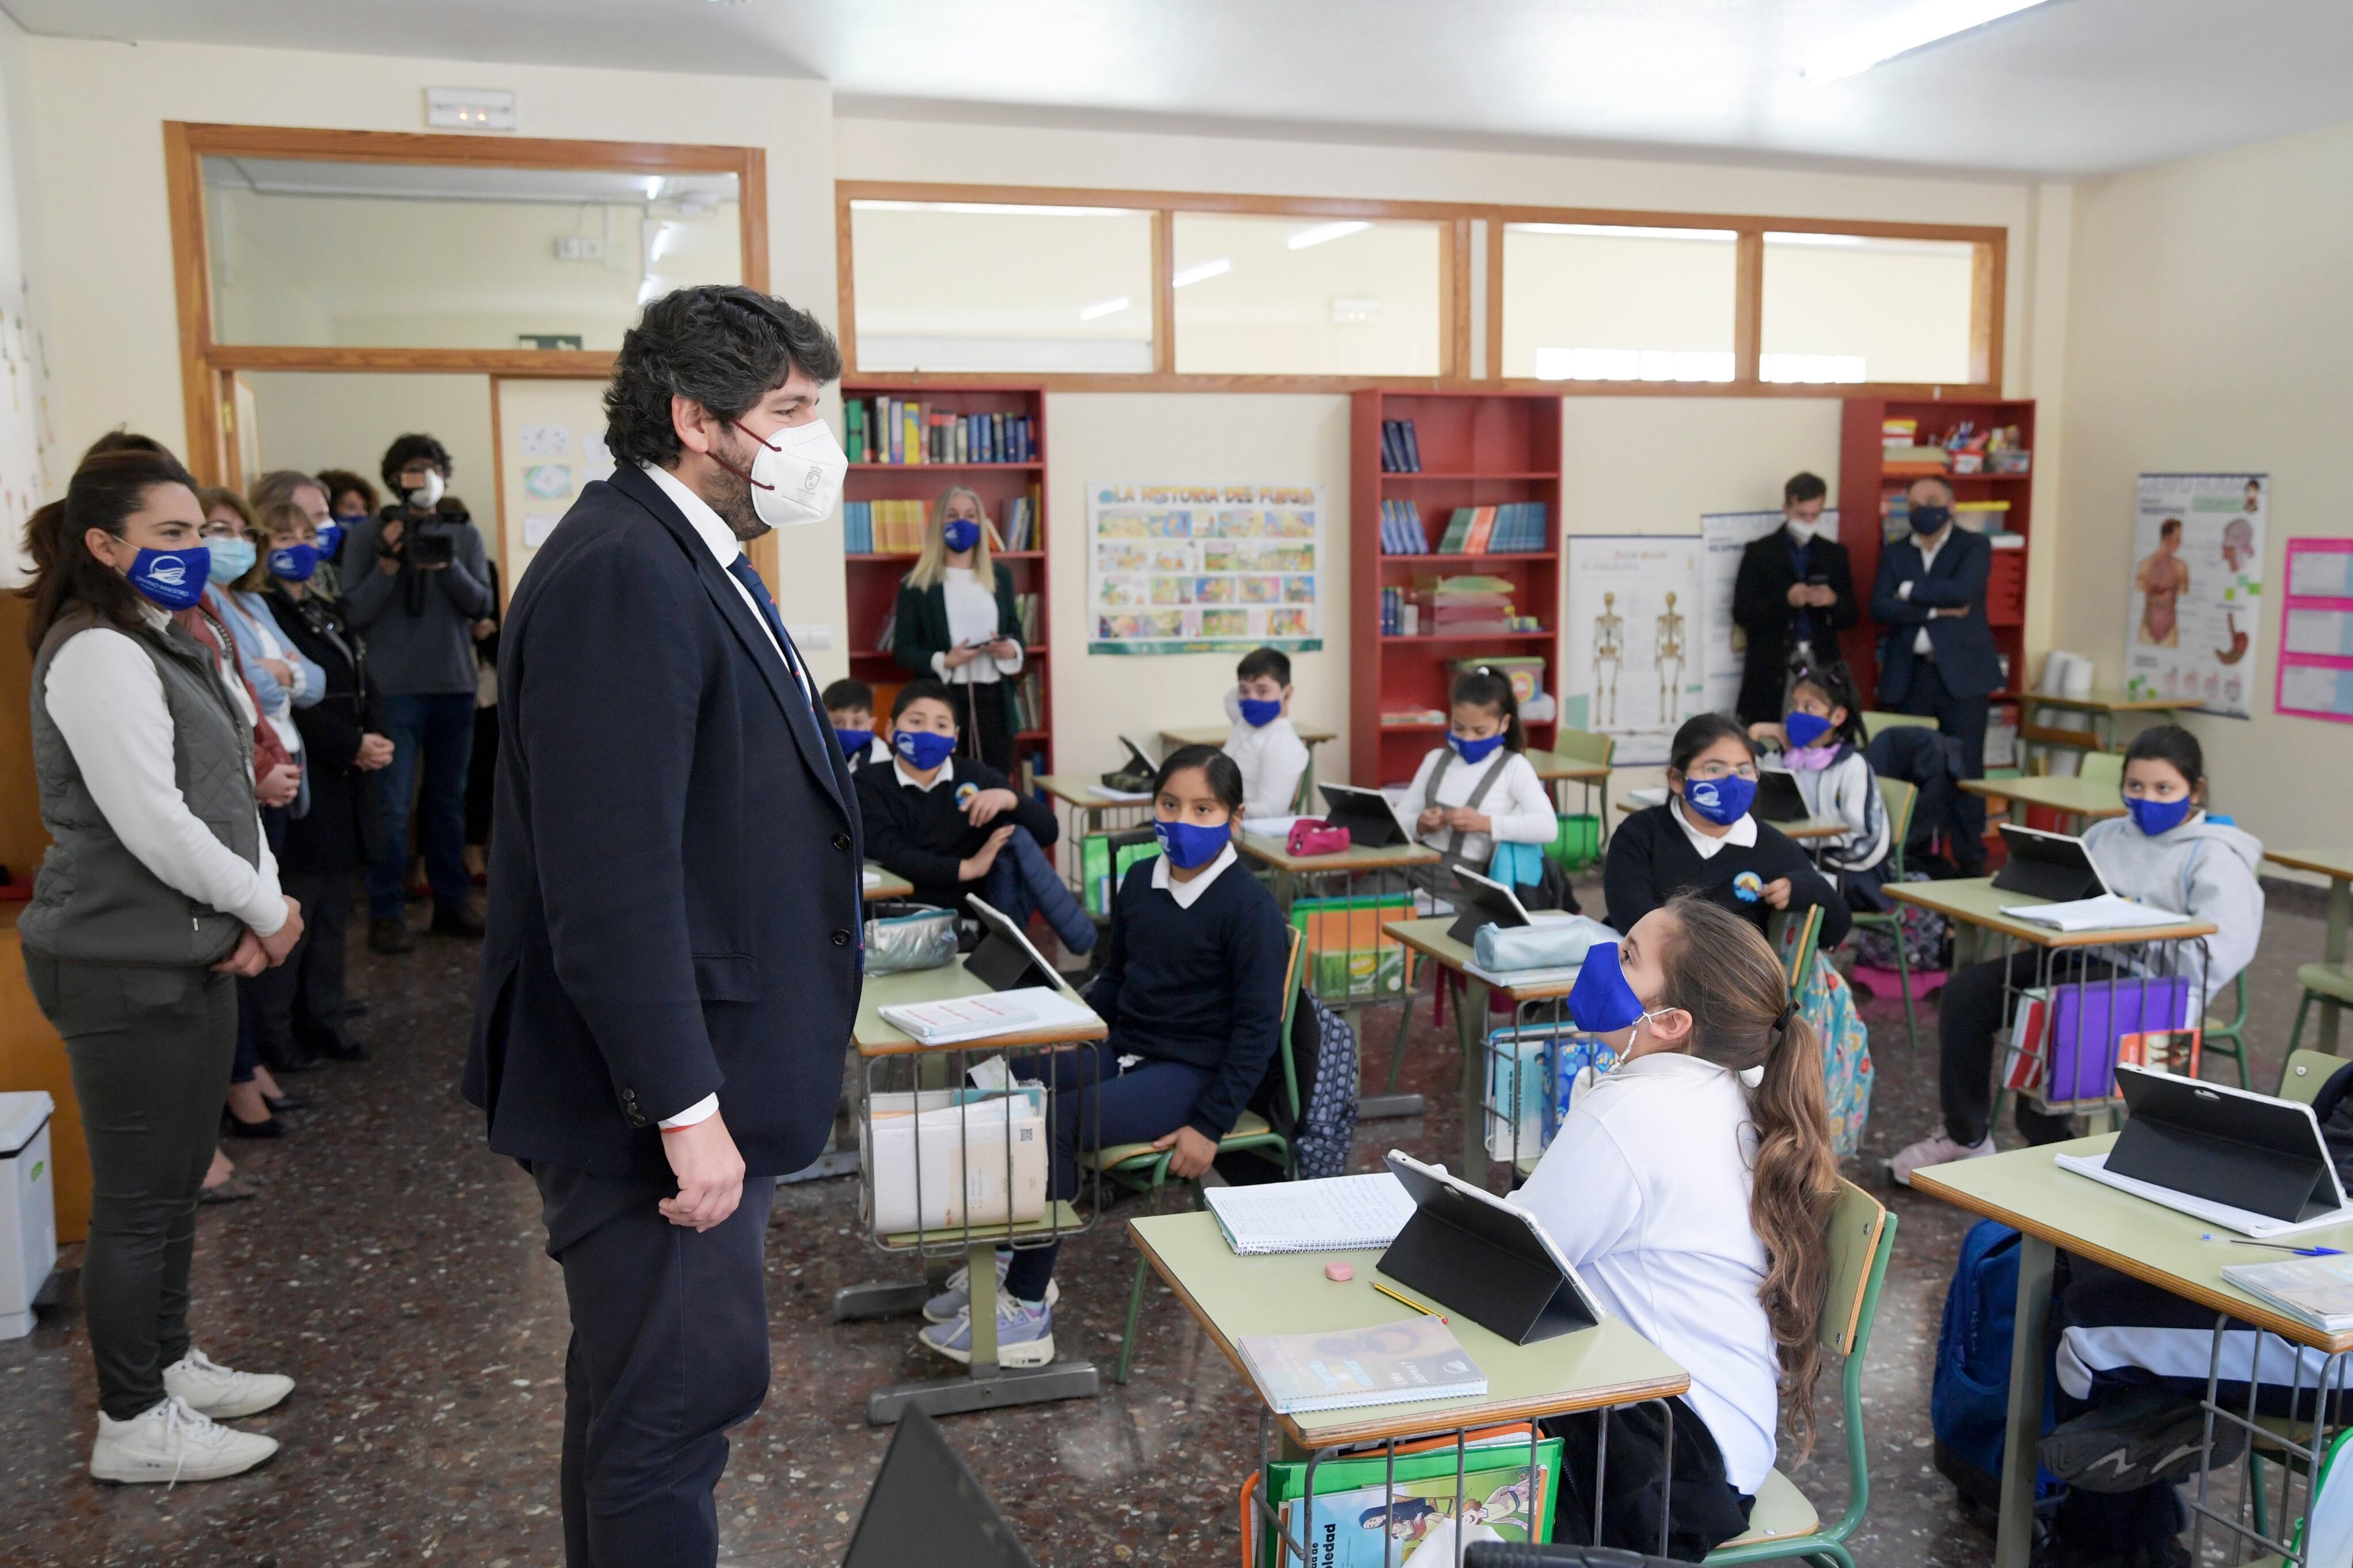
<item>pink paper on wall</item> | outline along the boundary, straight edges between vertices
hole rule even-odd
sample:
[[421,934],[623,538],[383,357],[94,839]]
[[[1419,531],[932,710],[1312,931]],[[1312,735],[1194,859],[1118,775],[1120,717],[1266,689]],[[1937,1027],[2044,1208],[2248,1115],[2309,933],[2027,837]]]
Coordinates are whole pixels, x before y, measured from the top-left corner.
[[2292,538],[2286,542],[2280,649],[2274,706],[2282,713],[2353,723],[2353,538]]

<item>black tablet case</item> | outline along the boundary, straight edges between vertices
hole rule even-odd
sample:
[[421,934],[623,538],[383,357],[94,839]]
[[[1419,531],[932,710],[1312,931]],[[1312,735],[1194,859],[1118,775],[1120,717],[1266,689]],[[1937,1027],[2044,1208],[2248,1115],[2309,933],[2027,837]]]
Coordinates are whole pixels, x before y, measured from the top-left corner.
[[2324,1144],[2303,1134],[2295,1107],[2224,1094],[2189,1079],[2138,1071],[2127,1065],[2118,1068],[2118,1082],[2130,1113],[2105,1163],[2108,1172],[2289,1223],[2336,1208],[2337,1196]]
[[1369,800],[1361,795],[1326,792],[1327,821],[1348,829],[1352,847],[1380,847],[1403,841],[1406,836],[1384,801]]
[[1447,935],[1467,945],[1473,944],[1478,929],[1489,923],[1513,929],[1531,923],[1491,888],[1458,880],[1454,884],[1454,896],[1458,902],[1458,914]]
[[2032,852],[2044,841],[2005,834],[2004,841],[2010,853],[2002,869],[1993,879],[1993,888],[2060,902],[2073,901],[2094,896],[2102,890],[2098,876],[2090,867],[2063,864],[2039,858]]
[[1449,1186],[1392,1164],[1391,1169],[1416,1201],[1416,1210],[1378,1261],[1378,1271],[1415,1289],[1513,1343],[1524,1345],[1598,1325],[1570,1282],[1524,1226]]
[[927,1568],[953,1563],[959,1568],[1034,1568],[1033,1560],[1020,1545],[988,1494],[946,1441],[936,1422],[918,1406],[910,1406],[902,1415],[843,1562],[843,1568]]
[[1809,815],[1805,802],[1791,773],[1781,769],[1760,770],[1754,813],[1761,821],[1776,824],[1806,820]]

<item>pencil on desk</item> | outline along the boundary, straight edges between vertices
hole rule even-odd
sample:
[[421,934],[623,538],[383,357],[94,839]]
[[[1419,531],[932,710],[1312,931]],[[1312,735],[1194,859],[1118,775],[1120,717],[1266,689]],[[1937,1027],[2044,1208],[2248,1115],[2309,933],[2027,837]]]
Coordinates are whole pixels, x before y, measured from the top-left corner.
[[1368,1281],[1373,1289],[1424,1315],[1439,1317],[1442,1322],[1447,1321],[1443,1314],[1376,1281]]

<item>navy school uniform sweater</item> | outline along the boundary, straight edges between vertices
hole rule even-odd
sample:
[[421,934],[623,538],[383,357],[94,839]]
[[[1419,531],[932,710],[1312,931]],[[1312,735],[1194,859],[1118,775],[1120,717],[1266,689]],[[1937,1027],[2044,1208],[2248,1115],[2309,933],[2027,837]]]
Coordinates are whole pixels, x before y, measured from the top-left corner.
[[1850,927],[1850,911],[1797,844],[1770,825],[1758,821],[1754,846],[1726,844],[1713,856],[1703,859],[1666,805],[1630,814],[1611,834],[1603,870],[1609,924],[1621,933],[1629,932],[1640,919],[1681,892],[1694,891],[1750,921],[1762,931],[1774,910],[1759,899],[1741,898],[1740,874],[1749,871],[1760,884],[1788,877],[1791,883],[1790,910],[1819,903],[1825,910],[1818,946],[1826,953],[1843,939]]
[[1017,792],[1017,806],[986,824],[975,825],[961,805],[976,792],[1014,788],[1004,774],[978,761],[955,756],[928,791],[906,780],[894,762],[871,764],[856,770],[855,778],[869,858],[913,884],[913,900],[943,907],[961,908],[965,896],[981,885],[959,879],[960,861],[979,850],[993,832],[1011,822],[1026,828],[1040,846],[1051,845],[1059,835],[1054,815],[1044,804]]
[[1199,1092],[1187,1120],[1196,1131],[1215,1141],[1230,1131],[1271,1063],[1281,1032],[1288,943],[1282,915],[1268,890],[1239,862],[1228,864],[1186,909],[1166,889],[1153,886],[1157,858],[1133,865],[1120,884],[1098,973],[1086,990],[1085,1000],[1109,1025],[1109,1042],[1117,1051],[1210,1069],[1213,1075]]

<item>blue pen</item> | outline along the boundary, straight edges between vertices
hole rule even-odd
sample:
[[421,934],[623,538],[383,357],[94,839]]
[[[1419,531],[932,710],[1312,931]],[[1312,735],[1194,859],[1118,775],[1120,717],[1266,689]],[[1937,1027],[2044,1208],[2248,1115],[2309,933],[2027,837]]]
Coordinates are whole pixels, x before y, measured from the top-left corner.
[[2269,1248],[2305,1257],[2323,1257],[2346,1256],[2345,1249],[2324,1247],[2301,1247],[2219,1237],[2207,1233],[2201,1237],[2201,1240],[2224,1242],[2230,1244]]

